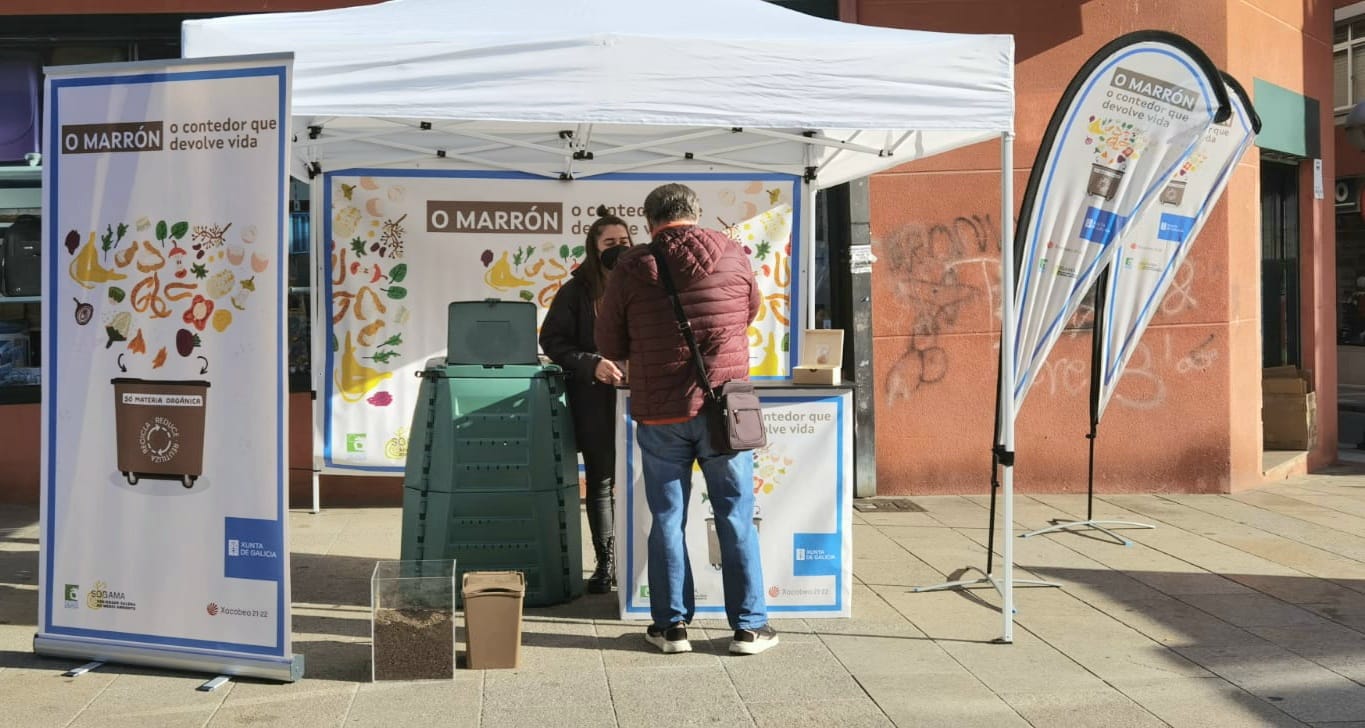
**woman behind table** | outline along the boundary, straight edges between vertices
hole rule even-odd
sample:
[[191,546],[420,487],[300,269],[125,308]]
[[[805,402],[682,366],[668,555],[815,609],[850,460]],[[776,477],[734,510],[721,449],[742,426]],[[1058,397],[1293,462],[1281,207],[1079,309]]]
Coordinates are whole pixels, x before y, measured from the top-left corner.
[[594,341],[596,309],[604,291],[606,275],[620,250],[603,255],[608,250],[633,245],[625,220],[611,215],[603,215],[590,226],[586,239],[585,259],[555,296],[542,326],[539,341],[544,353],[568,372],[568,395],[578,450],[582,453],[586,473],[587,515],[597,566],[586,586],[590,593],[608,593],[614,584],[613,549],[613,482],[615,466],[615,385],[623,384],[626,378],[616,364],[599,356]]

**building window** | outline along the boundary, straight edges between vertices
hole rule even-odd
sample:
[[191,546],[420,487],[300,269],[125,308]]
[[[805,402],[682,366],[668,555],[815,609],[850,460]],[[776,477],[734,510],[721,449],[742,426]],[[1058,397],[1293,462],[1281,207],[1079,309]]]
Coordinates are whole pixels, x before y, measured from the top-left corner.
[[1334,31],[1334,110],[1337,121],[1341,122],[1349,111],[1358,103],[1365,100],[1365,16],[1359,16],[1337,24]]

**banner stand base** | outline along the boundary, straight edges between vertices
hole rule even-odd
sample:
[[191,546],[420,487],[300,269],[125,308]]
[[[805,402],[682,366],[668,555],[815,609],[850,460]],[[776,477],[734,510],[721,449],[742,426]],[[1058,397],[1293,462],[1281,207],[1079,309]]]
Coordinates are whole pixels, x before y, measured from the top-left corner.
[[225,675],[220,675],[204,683],[197,688],[197,691],[206,692],[212,692],[220,687],[230,681],[230,677]]
[[[34,653],[45,656],[95,660],[89,664],[97,666],[107,662],[138,665],[224,676],[250,677],[291,683],[302,678],[304,671],[304,655],[295,654],[288,658],[275,658],[193,652],[151,646],[37,635],[34,638]],[[94,668],[87,665],[77,669]]]
[[[1002,580],[995,577],[975,567],[964,567],[963,573],[975,571],[983,575],[979,578],[947,582],[935,585],[911,588],[912,593],[919,593],[957,589],[969,589],[975,587],[988,585],[994,588],[1003,596]],[[1060,588],[1060,584],[1042,580],[1014,579],[1013,586],[1054,587]]]
[[1110,520],[1091,520],[1063,522],[1059,519],[1051,519],[1051,526],[1022,534],[1018,537],[1023,538],[1055,532],[1073,532],[1086,529],[1101,531],[1123,546],[1132,546],[1134,543],[1100,524],[1128,527],[1130,529],[1156,529],[1155,525],[1133,522]]
[[78,677],[86,673],[102,667],[105,663],[101,661],[91,661],[79,667],[69,670],[62,675],[65,677]]

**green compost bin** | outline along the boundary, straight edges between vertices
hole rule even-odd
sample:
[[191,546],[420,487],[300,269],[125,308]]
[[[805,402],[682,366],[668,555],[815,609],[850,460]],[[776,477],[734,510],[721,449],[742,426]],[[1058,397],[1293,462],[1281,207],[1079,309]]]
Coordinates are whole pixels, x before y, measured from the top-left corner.
[[[465,571],[514,570],[526,573],[526,606],[546,606],[575,599],[583,593],[577,457],[565,394],[564,373],[556,366],[538,364],[532,335],[530,353],[508,350],[505,338],[492,343],[497,351],[468,353],[467,349],[485,340],[475,333],[509,329],[497,321],[511,320],[510,330],[535,329],[533,304],[487,301],[451,304],[450,354],[427,361],[413,418],[405,474],[401,559],[455,559],[458,584]],[[493,363],[499,360],[527,361],[536,363]]]

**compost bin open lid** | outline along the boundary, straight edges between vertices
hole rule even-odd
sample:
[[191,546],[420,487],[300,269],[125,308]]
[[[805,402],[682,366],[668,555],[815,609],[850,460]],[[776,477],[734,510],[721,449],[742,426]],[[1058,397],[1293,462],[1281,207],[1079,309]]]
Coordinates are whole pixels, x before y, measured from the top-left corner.
[[525,301],[509,301],[489,298],[477,301],[459,301],[450,303],[448,309],[447,365],[519,365],[539,363],[536,325],[537,309],[534,303]]

